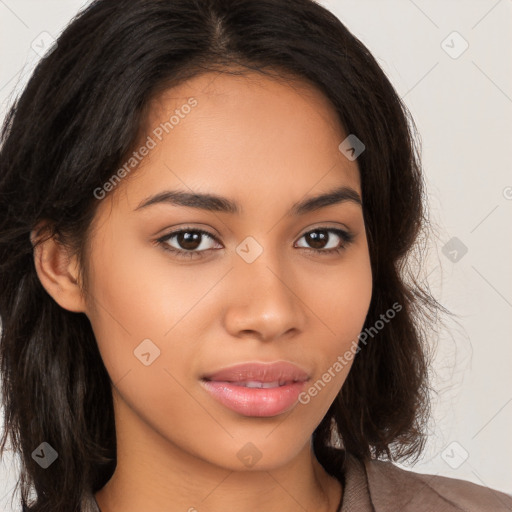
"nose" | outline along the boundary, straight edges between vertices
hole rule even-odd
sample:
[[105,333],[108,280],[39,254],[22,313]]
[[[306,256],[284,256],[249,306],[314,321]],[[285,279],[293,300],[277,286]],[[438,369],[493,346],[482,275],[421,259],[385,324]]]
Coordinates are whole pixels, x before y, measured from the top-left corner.
[[307,307],[302,296],[304,291],[301,287],[296,271],[291,267],[271,254],[270,250],[265,250],[254,262],[248,263],[242,259],[237,257],[234,268],[230,275],[232,293],[229,295],[224,317],[224,327],[232,336],[237,338],[252,337],[264,341],[272,341],[283,337],[296,335],[304,329],[307,317],[306,315]]

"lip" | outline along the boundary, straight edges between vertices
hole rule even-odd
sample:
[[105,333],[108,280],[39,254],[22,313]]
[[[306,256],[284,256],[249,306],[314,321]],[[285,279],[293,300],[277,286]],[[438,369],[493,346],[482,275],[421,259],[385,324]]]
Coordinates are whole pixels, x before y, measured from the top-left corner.
[[[269,417],[281,414],[289,410],[296,405],[299,396],[309,378],[309,374],[293,363],[281,361],[270,363],[245,363],[225,368],[202,377],[201,382],[204,389],[215,399],[226,407],[244,416],[261,417]],[[273,383],[275,387],[260,388],[243,386],[248,382],[252,382],[252,385]]]
[[234,382],[253,381],[266,383],[275,381],[290,382],[298,381],[302,382],[309,379],[308,373],[298,366],[289,362],[282,361],[268,363],[252,362],[239,364],[222,369],[213,373],[204,375],[203,379],[211,381]]

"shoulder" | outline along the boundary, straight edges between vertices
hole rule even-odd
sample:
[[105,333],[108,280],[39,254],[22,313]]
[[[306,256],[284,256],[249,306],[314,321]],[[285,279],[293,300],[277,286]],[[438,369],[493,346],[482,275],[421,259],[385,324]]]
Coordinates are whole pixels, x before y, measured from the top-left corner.
[[376,507],[376,511],[399,510],[403,511],[470,512],[512,512],[512,497],[506,494],[493,489],[466,481],[437,475],[423,474],[403,469],[390,462],[373,460],[364,463],[372,502]]

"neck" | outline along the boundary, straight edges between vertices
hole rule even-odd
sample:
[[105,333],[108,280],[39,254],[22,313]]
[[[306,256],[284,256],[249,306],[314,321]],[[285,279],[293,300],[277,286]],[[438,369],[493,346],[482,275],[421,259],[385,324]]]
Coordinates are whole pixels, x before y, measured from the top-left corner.
[[290,460],[281,466],[265,470],[249,469],[242,471],[235,471],[215,465],[181,448],[160,436],[146,425],[146,431],[137,430],[137,422],[132,419],[121,423],[125,428],[117,428],[117,465],[112,479],[94,496],[102,512],[137,512],[141,510],[148,512],[205,512],[222,510],[226,512],[250,512],[263,509],[267,512],[295,512],[299,510],[314,510],[318,512],[336,512],[341,498],[341,483],[327,473],[316,458],[309,442]]

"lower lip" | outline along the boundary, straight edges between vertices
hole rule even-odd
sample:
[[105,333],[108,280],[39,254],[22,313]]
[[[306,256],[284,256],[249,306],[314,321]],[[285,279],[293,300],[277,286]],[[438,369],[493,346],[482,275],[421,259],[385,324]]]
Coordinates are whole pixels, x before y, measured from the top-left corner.
[[261,417],[266,417],[275,416],[287,411],[295,405],[301,392],[304,387],[306,382],[296,382],[273,388],[253,388],[238,386],[231,382],[210,381],[202,380],[201,382],[207,391],[217,400],[228,408],[244,416]]

